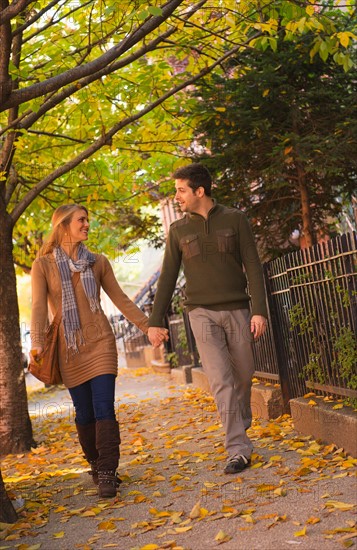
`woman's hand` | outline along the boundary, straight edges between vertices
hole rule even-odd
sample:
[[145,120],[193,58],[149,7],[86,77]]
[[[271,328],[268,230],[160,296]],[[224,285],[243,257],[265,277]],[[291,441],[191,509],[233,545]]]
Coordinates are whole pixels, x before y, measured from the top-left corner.
[[150,342],[153,347],[159,347],[163,342],[168,340],[169,336],[168,335],[168,329],[161,327],[149,327],[148,332],[148,337]]
[[36,362],[38,360],[38,356],[42,353],[43,349],[42,347],[33,347],[32,349],[31,347],[30,354],[31,358]]

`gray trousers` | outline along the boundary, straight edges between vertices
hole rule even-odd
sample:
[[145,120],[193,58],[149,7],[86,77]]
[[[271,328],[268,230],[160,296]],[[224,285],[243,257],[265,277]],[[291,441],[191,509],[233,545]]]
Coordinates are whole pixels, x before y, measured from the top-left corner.
[[226,435],[225,445],[229,458],[239,453],[249,458],[252,452],[253,446],[245,431],[251,424],[252,416],[250,403],[252,379],[254,371],[254,361],[252,351],[252,336],[250,330],[250,310],[214,311],[199,307],[189,312],[190,323],[195,338],[203,369],[207,377]]

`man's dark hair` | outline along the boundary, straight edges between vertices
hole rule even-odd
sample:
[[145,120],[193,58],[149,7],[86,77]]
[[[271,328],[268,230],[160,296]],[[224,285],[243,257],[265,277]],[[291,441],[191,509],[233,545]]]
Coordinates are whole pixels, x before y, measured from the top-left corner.
[[179,168],[173,173],[173,179],[177,179],[188,180],[188,184],[195,192],[199,187],[203,187],[206,195],[211,197],[212,178],[207,168],[203,165],[199,163],[192,163],[192,164]]

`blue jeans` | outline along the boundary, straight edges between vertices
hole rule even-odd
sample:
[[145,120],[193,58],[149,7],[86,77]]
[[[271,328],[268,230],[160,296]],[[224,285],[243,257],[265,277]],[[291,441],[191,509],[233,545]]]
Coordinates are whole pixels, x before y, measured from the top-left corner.
[[101,420],[111,419],[115,420],[114,398],[115,392],[115,375],[109,374],[105,374],[93,378],[84,383],[69,389],[70,394],[75,408],[76,417],[75,418],[76,423],[83,425],[89,424]]

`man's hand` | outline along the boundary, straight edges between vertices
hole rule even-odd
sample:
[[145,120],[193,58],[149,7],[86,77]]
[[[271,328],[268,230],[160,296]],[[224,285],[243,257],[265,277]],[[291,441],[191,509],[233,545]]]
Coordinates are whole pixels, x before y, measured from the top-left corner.
[[148,332],[148,337],[150,342],[153,347],[159,347],[163,342],[168,340],[169,336],[168,335],[168,329],[161,327],[149,327]]
[[250,326],[252,335],[253,335],[254,340],[258,339],[259,337],[263,335],[266,329],[267,325],[267,321],[265,317],[260,315],[253,315],[251,319]]

